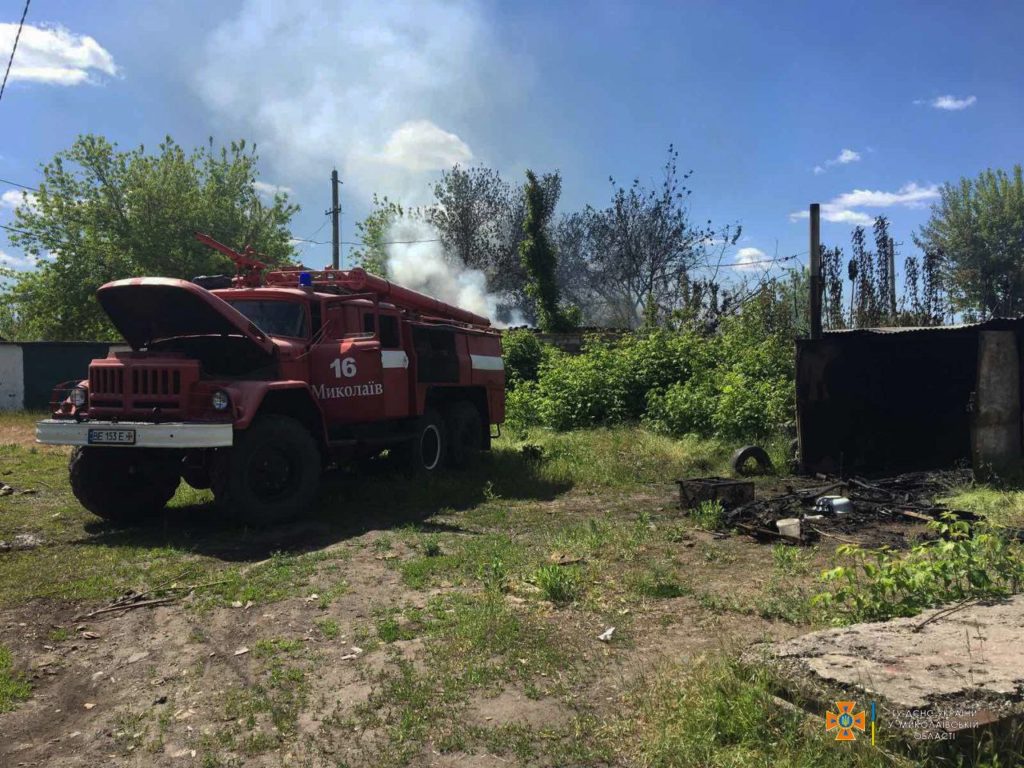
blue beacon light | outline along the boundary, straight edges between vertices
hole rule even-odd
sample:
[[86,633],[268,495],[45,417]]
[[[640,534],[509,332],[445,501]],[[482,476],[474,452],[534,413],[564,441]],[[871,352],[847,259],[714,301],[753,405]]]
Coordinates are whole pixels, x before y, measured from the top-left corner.
[[300,287],[312,287],[313,281],[311,274],[308,272],[301,272],[298,279],[298,283]]

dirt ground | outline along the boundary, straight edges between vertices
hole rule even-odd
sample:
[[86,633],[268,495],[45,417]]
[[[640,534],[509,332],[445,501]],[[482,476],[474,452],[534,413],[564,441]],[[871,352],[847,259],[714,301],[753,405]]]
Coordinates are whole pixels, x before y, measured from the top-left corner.
[[[0,609],[0,645],[9,648],[16,672],[31,683],[31,696],[0,716],[0,766],[157,765],[161,766],[600,765],[629,763],[628,749],[605,738],[609,723],[624,716],[625,695],[639,678],[706,652],[738,650],[754,642],[800,635],[811,627],[805,601],[837,542],[826,541],[784,559],[753,539],[701,531],[676,510],[677,491],[669,468],[664,483],[596,488],[551,481],[525,463],[508,473],[509,456],[495,456],[471,494],[447,482],[413,493],[385,475],[372,490],[353,490],[351,473],[328,481],[320,513],[307,522],[261,533],[219,525],[204,494],[183,488],[163,520],[137,530],[116,530],[94,520],[74,503],[61,473],[63,453],[32,452],[25,425],[7,426],[1,440],[0,479],[21,492],[0,499]],[[130,590],[162,603],[90,616]]]

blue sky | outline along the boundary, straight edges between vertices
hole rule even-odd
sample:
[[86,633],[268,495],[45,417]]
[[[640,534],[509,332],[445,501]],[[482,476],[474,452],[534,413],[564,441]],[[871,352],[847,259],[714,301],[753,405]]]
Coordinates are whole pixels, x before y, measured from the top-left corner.
[[[412,204],[424,202],[438,169],[456,161],[487,164],[518,180],[526,167],[563,172],[562,211],[609,200],[608,178],[657,180],[669,142],[676,144],[682,168],[690,169],[694,217],[744,225],[744,237],[729,258],[747,260],[807,251],[806,221],[794,216],[814,200],[824,204],[823,241],[847,245],[852,224],[881,212],[890,217],[904,256],[912,252],[910,234],[924,222],[940,183],[1021,162],[1024,119],[1024,4],[1013,2],[828,3],[596,2],[320,2],[253,0],[159,3],[34,0],[0,109],[0,177],[31,185],[39,179],[39,166],[85,131],[104,134],[124,146],[154,145],[167,133],[186,146],[241,137],[258,142],[264,183],[288,187],[302,208],[294,232],[303,238],[320,229],[329,200],[328,174],[333,164],[342,172],[345,240],[377,191]],[[0,15],[0,55],[5,63],[22,6],[21,0],[4,0]],[[0,223],[11,222],[12,188],[0,184]],[[303,257],[312,266],[329,261],[329,247],[309,246]],[[21,267],[20,254],[0,237],[1,260]]]

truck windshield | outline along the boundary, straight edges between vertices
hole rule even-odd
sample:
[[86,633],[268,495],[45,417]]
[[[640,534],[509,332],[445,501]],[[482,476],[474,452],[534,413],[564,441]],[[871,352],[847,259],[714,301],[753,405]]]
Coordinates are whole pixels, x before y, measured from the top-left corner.
[[260,330],[269,335],[302,338],[308,337],[307,317],[302,304],[286,301],[244,299],[228,302],[255,324]]

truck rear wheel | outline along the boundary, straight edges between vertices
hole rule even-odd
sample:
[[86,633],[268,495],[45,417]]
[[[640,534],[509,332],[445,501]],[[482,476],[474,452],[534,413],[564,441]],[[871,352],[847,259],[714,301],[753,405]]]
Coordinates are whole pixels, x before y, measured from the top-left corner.
[[307,428],[292,418],[276,415],[256,417],[249,428],[237,434],[235,446],[218,456],[212,478],[212,485],[216,501],[240,521],[259,526],[286,522],[306,511],[315,501],[321,473],[321,456],[315,440]]
[[447,423],[449,439],[448,461],[452,467],[461,468],[468,466],[477,457],[483,446],[482,422],[479,410],[473,403],[466,401],[460,401],[451,406],[447,413]]
[[436,472],[444,465],[448,450],[448,437],[445,423],[435,410],[427,410],[417,422],[414,438],[403,443],[392,450],[401,469],[411,474]]
[[157,515],[173,496],[180,481],[177,462],[159,451],[143,449],[124,448],[76,447],[72,452],[69,462],[69,474],[72,491],[82,506],[99,517],[114,522],[125,523],[141,521]]

